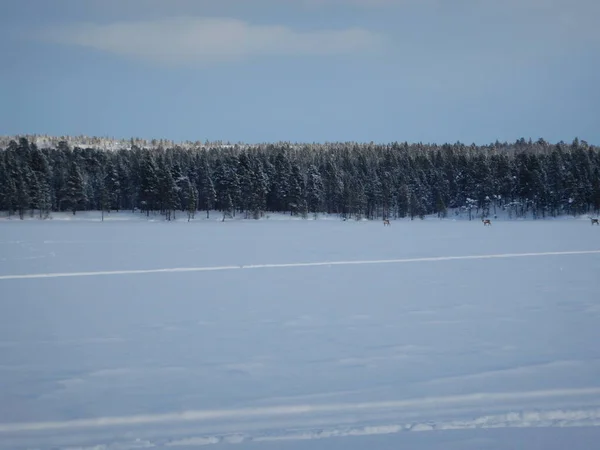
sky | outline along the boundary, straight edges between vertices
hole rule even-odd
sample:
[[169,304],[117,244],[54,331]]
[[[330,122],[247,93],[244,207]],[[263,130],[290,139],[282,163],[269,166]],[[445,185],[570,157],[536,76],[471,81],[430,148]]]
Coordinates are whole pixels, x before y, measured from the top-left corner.
[[527,138],[569,142],[575,137],[600,145],[600,26],[600,1],[594,0],[47,0],[0,0],[0,135],[35,134],[155,138],[256,143],[281,141],[302,142],[358,141],[383,143],[399,141],[434,143],[457,142],[482,144]]

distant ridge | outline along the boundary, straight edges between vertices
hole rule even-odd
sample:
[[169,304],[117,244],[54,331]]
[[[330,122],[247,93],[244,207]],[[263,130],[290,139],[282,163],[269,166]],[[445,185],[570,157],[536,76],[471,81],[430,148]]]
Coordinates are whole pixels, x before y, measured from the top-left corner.
[[[121,139],[109,137],[85,136],[86,135],[72,136],[57,136],[34,134],[24,134],[22,135],[10,135],[0,136],[0,148],[6,148],[11,140],[17,141],[21,138],[26,138],[29,142],[34,143],[40,148],[53,148],[57,146],[59,142],[64,141],[68,143],[70,147],[93,148],[105,150],[114,150],[129,149],[134,145],[140,148],[146,148],[150,149],[162,147],[163,148],[171,148],[176,146],[187,149],[191,148],[214,147],[232,147],[236,145],[229,142],[217,141],[213,142],[205,141],[184,141],[180,142],[164,139],[149,139],[137,138]],[[246,144],[238,143],[237,145],[242,146]]]
[[[128,150],[135,146],[143,149],[170,148],[178,147],[184,149],[213,148],[237,148],[261,147],[272,145],[280,146],[284,145],[292,148],[309,147],[321,147],[329,144],[340,145],[384,145],[392,143],[345,141],[309,142],[295,142],[283,141],[252,143],[224,141],[220,140],[214,141],[204,140],[188,141],[177,141],[166,139],[146,139],[137,137],[127,138],[117,138],[104,136],[68,135],[59,136],[42,134],[17,134],[13,135],[0,135],[0,149],[7,147],[11,140],[17,141],[21,138],[25,138],[40,148],[56,148],[61,141],[66,141],[69,147],[92,148],[102,150]],[[534,140],[521,137],[511,142],[497,140],[486,144],[470,144],[462,142],[426,143],[421,142],[405,143],[407,145],[423,145],[434,148],[458,144],[478,148],[484,148],[499,147],[510,148],[517,145],[536,143],[543,145],[555,145],[541,138]],[[586,147],[597,148],[598,146],[579,139],[575,136],[574,140]],[[565,145],[565,141],[560,141],[555,144],[561,143]],[[403,142],[401,139],[395,142]]]

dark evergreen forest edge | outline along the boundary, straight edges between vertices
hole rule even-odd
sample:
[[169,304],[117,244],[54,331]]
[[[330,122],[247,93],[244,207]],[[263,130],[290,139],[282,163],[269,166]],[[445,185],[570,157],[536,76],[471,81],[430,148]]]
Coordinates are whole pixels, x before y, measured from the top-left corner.
[[468,212],[469,217],[491,217],[503,210],[512,218],[528,217],[541,218],[563,215],[597,215],[600,211],[600,148],[576,139],[570,144],[520,139],[513,143],[502,143],[480,146],[457,143],[444,145],[396,143],[384,145],[354,143],[229,145],[209,144],[140,147],[132,140],[128,148],[109,150],[91,146],[72,146],[65,140],[40,148],[25,137],[17,137],[0,148],[0,210],[9,215],[48,217],[51,211],[132,210],[147,214],[162,213],[167,221],[180,211],[192,218],[199,211],[219,211],[223,218],[240,214],[258,219],[270,211],[305,217],[320,213],[337,214],[344,218],[422,218],[430,213],[446,218],[448,210]]

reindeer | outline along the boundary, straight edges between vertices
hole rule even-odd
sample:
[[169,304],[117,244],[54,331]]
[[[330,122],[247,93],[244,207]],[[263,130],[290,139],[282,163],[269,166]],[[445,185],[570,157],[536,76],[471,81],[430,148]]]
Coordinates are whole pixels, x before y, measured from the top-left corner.
[[592,227],[595,224],[600,226],[599,219],[597,218],[590,218]]
[[391,226],[389,219],[384,219],[383,222],[384,226]]
[[489,219],[482,219],[482,224],[483,222],[484,226],[489,226],[487,225],[491,226],[491,220]]

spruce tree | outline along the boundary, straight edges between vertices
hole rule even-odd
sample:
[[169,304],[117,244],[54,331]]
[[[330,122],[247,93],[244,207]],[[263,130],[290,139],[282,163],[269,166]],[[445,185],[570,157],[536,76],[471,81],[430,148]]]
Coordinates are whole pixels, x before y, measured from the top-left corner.
[[73,160],[71,163],[66,184],[66,202],[74,216],[78,210],[84,209],[87,198],[85,194],[85,187],[83,177],[77,161]]
[[309,212],[315,214],[321,210],[324,192],[323,182],[320,174],[317,168],[313,165],[311,165],[308,170],[306,192],[306,199]]
[[151,154],[148,151],[144,156],[140,169],[140,180],[139,195],[142,211],[145,211],[147,216],[149,216],[150,211],[155,209],[157,207],[159,199],[159,181],[156,164]]

